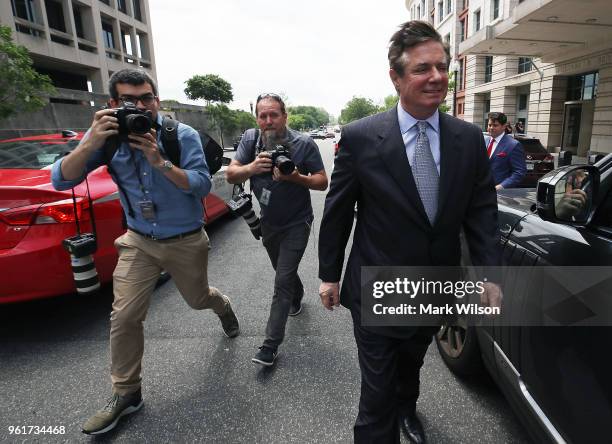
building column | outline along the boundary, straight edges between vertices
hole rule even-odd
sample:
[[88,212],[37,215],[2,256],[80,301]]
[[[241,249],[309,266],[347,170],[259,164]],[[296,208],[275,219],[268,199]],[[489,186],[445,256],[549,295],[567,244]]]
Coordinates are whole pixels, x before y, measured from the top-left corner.
[[599,81],[597,91],[597,97],[595,103],[593,126],[590,149],[597,152],[604,153],[608,153],[612,152],[612,146],[609,141],[612,140],[612,52],[604,55],[599,59],[604,63],[599,70]]

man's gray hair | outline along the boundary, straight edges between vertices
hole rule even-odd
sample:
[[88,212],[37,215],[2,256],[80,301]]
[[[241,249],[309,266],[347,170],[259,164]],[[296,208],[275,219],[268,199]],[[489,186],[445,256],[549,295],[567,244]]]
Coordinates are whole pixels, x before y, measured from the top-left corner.
[[434,27],[427,22],[414,20],[401,24],[400,29],[394,33],[390,40],[390,44],[388,54],[389,66],[400,76],[404,76],[404,68],[407,61],[406,50],[425,42],[432,41],[440,43],[444,49],[447,59],[447,63],[450,63],[450,50]]

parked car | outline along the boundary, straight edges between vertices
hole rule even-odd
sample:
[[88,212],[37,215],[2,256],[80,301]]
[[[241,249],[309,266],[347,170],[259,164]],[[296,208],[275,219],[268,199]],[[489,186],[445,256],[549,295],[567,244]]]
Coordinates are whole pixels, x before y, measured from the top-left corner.
[[535,187],[539,179],[554,168],[554,158],[546,149],[537,138],[517,134],[513,137],[521,143],[524,149],[527,172],[519,186],[522,187]]
[[240,135],[233,139],[233,147],[234,151],[236,151],[239,145],[242,138],[243,134]]
[[[62,246],[63,239],[76,235],[75,216],[71,191],[56,191],[51,184],[51,166],[54,161],[76,147],[84,133],[64,132],[60,134],[51,134],[0,141],[0,267],[1,273],[0,304],[54,296],[75,291],[69,255]],[[98,250],[93,256],[101,284],[111,281],[117,255],[113,244],[113,240],[125,232],[125,225],[117,188],[108,173],[106,167],[102,166],[91,173],[88,178],[98,237]],[[225,165],[213,178],[213,191],[204,200],[206,220],[209,224],[229,211],[225,202],[231,199],[232,188],[224,179]],[[74,189],[77,202],[76,211],[83,232],[92,231],[86,185],[82,183]]]
[[325,133],[325,138],[333,138],[331,139],[335,138],[335,134],[333,132],[327,131]]
[[325,134],[327,134],[323,131],[315,130],[311,131],[310,130],[309,136],[314,139],[324,139],[326,138]]
[[[460,319],[455,325],[442,327],[435,340],[442,358],[451,371],[460,376],[474,376],[486,368],[536,442],[609,442],[609,425],[612,418],[612,365],[608,352],[612,338],[612,329],[608,327],[566,326],[527,327],[521,326],[507,327],[500,320],[487,327],[466,326]],[[527,267],[561,267],[565,266],[610,267],[612,263],[612,153],[593,166],[581,165],[566,166],[551,172],[540,179],[537,190],[509,189],[498,192],[499,222],[502,234],[501,246],[505,265]],[[612,323],[612,298],[604,289],[601,295],[591,288],[577,297],[566,299],[566,311],[582,320],[594,313],[604,317],[605,325]],[[504,309],[517,310],[521,316],[534,316],[530,295],[543,295],[535,279],[509,283],[525,286],[504,300]],[[580,188],[587,194],[586,205],[577,206],[572,213],[563,213],[562,197],[576,178],[589,177],[588,181],[580,180]],[[598,304],[598,311],[590,310]]]

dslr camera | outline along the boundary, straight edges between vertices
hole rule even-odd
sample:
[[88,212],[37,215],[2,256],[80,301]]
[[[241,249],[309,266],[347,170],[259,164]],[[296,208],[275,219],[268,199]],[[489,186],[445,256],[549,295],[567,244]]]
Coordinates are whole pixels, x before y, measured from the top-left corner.
[[233,214],[238,216],[242,216],[247,223],[252,233],[257,240],[258,240],[262,237],[260,219],[255,213],[252,207],[252,199],[251,195],[243,191],[228,202],[228,205]]
[[291,159],[291,155],[289,150],[287,146],[281,145],[276,145],[273,149],[265,151],[270,153],[273,166],[277,167],[282,174],[285,175],[291,174],[295,168],[295,164]]
[[83,233],[75,236],[64,239],[62,243],[63,247],[74,257],[79,258],[87,256],[92,254],[96,252],[97,248],[97,243],[96,236],[91,233]]
[[125,102],[122,107],[113,109],[115,118],[117,118],[119,126],[119,139],[123,141],[127,141],[129,133],[141,134],[145,134],[149,132],[153,126],[152,112],[148,110],[144,111],[139,110],[132,102]]

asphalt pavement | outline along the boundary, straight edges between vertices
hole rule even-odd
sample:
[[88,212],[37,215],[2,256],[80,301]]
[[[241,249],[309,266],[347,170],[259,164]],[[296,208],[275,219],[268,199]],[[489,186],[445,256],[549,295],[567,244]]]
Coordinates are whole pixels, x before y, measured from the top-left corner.
[[[360,379],[350,313],[342,308],[330,313],[321,307],[318,296],[316,240],[326,193],[312,192],[315,215],[314,229],[299,271],[306,290],[303,313],[288,320],[286,337],[275,366],[269,370],[250,362],[262,342],[272,294],[274,273],[261,242],[254,240],[244,220],[227,217],[207,228],[212,244],[209,260],[209,277],[211,284],[230,296],[241,325],[241,335],[234,339],[224,338],[218,318],[211,312],[194,311],[187,306],[171,280],[161,286],[153,295],[145,327],[145,353],[143,363],[143,385],[144,409],[123,419],[115,429],[100,439],[81,434],[80,427],[87,417],[103,406],[110,393],[108,329],[112,294],[108,287],[96,296],[65,296],[50,300],[0,307],[0,442],[128,442],[279,443],[352,443],[352,427],[357,413]],[[488,378],[462,383],[447,370],[433,345],[427,355],[421,377],[421,394],[418,410],[430,443],[520,443],[529,439],[501,394]],[[10,426],[64,426],[64,434],[9,434]],[[317,141],[330,175],[333,163],[332,141]]]

